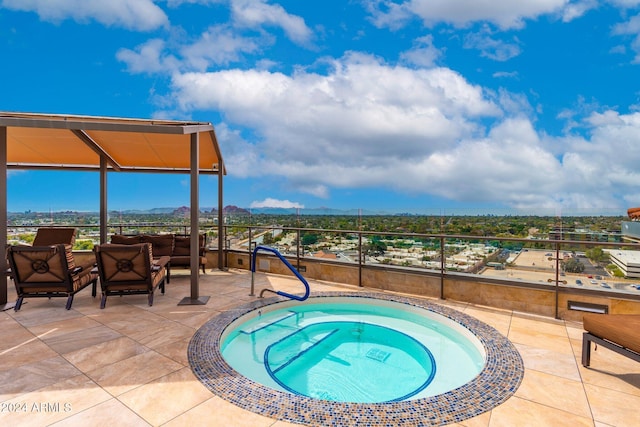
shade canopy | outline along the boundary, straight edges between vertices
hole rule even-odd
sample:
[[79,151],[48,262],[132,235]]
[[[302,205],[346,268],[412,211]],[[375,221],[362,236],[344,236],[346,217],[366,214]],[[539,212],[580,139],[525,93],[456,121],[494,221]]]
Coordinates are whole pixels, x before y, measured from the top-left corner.
[[[226,173],[217,139],[212,124],[203,122],[156,120],[28,113],[0,112],[0,202],[0,248],[7,245],[7,170],[14,169],[96,170],[100,172],[100,243],[107,242],[107,172],[131,172],[186,173],[190,174],[190,229],[193,236],[199,235],[199,174],[218,174],[218,267],[222,268],[223,219],[222,214],[222,177]],[[185,297],[180,304],[205,304],[209,297],[200,297],[198,287],[199,248],[197,239],[191,239],[191,297]],[[7,310],[7,289],[3,283],[0,287],[0,307]],[[0,257],[0,273],[7,272],[6,257]]]
[[48,168],[74,170],[99,170],[101,158],[106,159],[108,170],[123,171],[165,172],[190,173],[190,139],[193,134],[199,134],[198,173],[217,174],[221,158],[221,154],[213,127],[211,123],[79,116],[0,112],[0,127],[6,127],[7,149],[7,169],[37,169]]

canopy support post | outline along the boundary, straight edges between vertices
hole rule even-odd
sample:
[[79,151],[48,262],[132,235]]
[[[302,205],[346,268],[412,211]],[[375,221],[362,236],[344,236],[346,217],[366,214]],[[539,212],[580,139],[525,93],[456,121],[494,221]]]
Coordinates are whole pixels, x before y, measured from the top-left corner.
[[209,301],[209,296],[199,296],[199,260],[200,256],[199,249],[199,133],[192,133],[190,137],[190,168],[190,199],[190,247],[191,295],[182,299],[177,305],[204,305]]
[[[0,248],[6,248],[8,243],[7,236],[7,148],[8,144],[7,127],[0,127],[0,198],[1,204],[4,208],[0,208]],[[5,311],[15,307],[15,302],[7,303],[8,299],[8,282],[9,276],[6,256],[3,253],[0,257],[0,271],[3,277],[0,287],[0,310]]]

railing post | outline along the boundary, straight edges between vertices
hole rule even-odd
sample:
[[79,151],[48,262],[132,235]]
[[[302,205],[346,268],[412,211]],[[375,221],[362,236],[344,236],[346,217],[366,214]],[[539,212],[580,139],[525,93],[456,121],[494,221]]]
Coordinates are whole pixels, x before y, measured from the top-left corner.
[[249,266],[253,265],[252,264],[253,251],[252,242],[252,229],[250,225],[248,228],[248,240],[249,260]]
[[360,230],[358,233],[358,269],[359,275],[358,282],[358,286],[361,287],[363,286],[362,281],[363,252],[362,249],[362,234]]
[[549,282],[555,281],[555,318],[559,320],[559,284],[561,283],[565,284],[568,282],[565,280],[559,280],[560,258],[559,254],[560,250],[560,242],[555,242],[555,258],[548,257],[548,260],[555,260],[555,279],[548,279],[548,283]]
[[296,252],[297,265],[296,267],[299,272],[300,266],[300,251],[301,237],[301,233],[299,228],[297,229]]
[[442,235],[440,238],[441,253],[440,284],[440,299],[445,299],[444,294],[444,280],[446,263],[445,250],[445,243],[444,238]]

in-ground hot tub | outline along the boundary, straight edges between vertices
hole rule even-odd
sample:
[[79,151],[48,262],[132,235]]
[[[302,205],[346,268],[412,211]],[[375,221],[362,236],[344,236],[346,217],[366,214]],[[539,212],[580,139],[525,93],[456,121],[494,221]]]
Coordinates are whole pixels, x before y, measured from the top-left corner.
[[522,360],[511,343],[491,327],[458,311],[419,299],[367,293],[324,293],[315,295],[304,302],[286,301],[278,297],[256,301],[218,316],[203,326],[194,336],[189,347],[189,359],[194,373],[211,391],[241,407],[270,417],[305,424],[384,423],[384,419],[399,424],[437,425],[469,418],[491,409],[510,397],[521,383],[523,372]]

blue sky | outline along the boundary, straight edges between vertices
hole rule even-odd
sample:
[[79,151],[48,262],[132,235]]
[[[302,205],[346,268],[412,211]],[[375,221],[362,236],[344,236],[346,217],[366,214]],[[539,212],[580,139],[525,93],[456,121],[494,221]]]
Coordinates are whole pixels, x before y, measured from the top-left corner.
[[[628,207],[640,206],[640,0],[394,0],[109,0],[0,0],[0,110],[145,118],[190,119],[214,123],[228,171],[223,202],[247,208],[264,206],[281,207],[359,209],[390,212],[449,213],[625,214]],[[98,210],[98,174],[29,172],[9,173],[8,210]],[[110,174],[109,209],[126,209],[189,205],[188,177]],[[215,206],[217,199],[216,179],[202,178],[201,206]],[[60,183],[72,180],[77,190],[72,197]],[[149,188],[164,188],[162,202]]]

